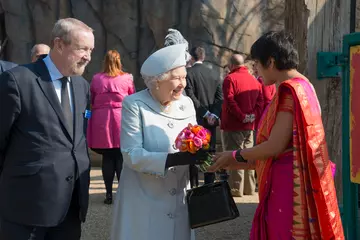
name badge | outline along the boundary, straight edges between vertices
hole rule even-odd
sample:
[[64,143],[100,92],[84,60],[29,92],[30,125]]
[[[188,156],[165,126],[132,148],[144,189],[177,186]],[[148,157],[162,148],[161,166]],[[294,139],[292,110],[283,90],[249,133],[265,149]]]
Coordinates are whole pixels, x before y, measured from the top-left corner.
[[91,117],[91,111],[89,110],[85,110],[84,116],[86,119],[90,119]]

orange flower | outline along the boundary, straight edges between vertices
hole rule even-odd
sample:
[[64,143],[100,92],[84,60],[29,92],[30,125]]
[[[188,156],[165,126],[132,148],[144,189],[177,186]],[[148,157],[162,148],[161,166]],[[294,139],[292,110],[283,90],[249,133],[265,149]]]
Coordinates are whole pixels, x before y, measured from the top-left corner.
[[188,145],[189,144],[183,143],[181,146],[180,151],[183,152],[187,152],[189,150]]
[[211,145],[207,144],[203,146],[203,149],[207,150],[211,147],[209,146]]
[[196,126],[193,126],[192,130],[191,128],[192,133],[196,134],[195,135],[201,130],[201,126],[198,125],[194,125]]
[[203,145],[207,145],[209,142],[209,141],[205,139],[204,141],[203,139]]
[[186,144],[188,144],[187,147],[188,147],[188,151],[191,153],[195,154],[197,151],[198,150],[194,144],[193,141],[190,141]]
[[211,134],[207,133],[206,138],[207,141],[209,142],[211,138]]

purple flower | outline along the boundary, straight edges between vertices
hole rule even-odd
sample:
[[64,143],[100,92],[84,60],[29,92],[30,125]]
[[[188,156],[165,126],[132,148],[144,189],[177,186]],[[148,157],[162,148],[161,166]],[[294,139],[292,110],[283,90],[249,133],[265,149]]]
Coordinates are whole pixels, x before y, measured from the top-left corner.
[[194,140],[194,145],[199,148],[203,147],[202,146],[202,140],[200,138],[195,136],[193,140]]

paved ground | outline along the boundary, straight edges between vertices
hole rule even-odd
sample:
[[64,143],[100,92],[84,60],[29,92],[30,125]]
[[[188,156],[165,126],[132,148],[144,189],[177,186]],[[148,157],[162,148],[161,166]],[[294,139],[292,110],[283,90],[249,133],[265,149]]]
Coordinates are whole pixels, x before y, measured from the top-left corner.
[[[109,240],[109,231],[111,224],[111,216],[112,206],[110,206],[103,204],[105,190],[100,169],[96,169],[91,171],[90,201],[89,212],[86,224],[83,227],[82,240]],[[196,230],[197,240],[244,240],[249,239],[248,237],[251,225],[252,218],[256,208],[258,200],[258,196],[247,197],[240,198],[235,198],[240,213],[240,217],[234,220],[206,227]]]

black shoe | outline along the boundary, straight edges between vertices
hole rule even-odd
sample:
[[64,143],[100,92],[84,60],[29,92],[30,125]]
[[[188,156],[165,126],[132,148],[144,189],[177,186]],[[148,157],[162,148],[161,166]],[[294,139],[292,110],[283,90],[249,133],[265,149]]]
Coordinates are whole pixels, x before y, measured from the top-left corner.
[[112,203],[112,194],[106,194],[106,199],[104,200],[104,204],[111,205]]

